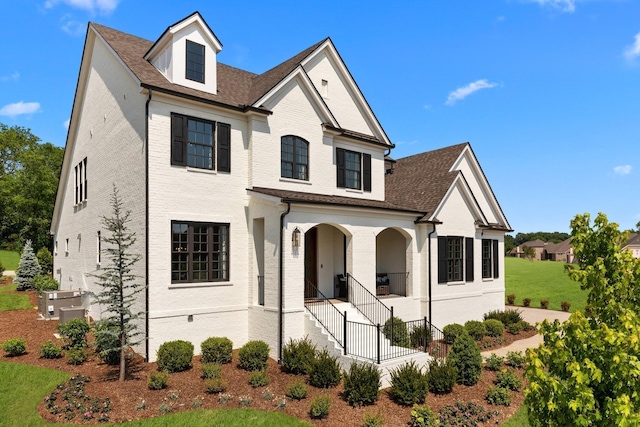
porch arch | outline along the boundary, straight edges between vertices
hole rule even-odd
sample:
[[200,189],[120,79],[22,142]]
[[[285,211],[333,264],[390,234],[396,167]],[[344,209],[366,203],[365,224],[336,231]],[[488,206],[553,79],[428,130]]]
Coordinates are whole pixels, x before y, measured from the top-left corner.
[[411,235],[401,228],[390,227],[383,230],[376,236],[376,295],[381,296],[391,295],[408,296],[412,294],[411,289],[412,278],[410,273],[412,269],[411,243],[412,239]]
[[347,297],[341,293],[336,279],[339,274],[346,275],[350,261],[350,247],[352,235],[347,229],[337,224],[329,223],[320,223],[308,229],[305,233],[304,260],[305,298],[313,298],[317,296],[313,290],[314,286],[328,298]]

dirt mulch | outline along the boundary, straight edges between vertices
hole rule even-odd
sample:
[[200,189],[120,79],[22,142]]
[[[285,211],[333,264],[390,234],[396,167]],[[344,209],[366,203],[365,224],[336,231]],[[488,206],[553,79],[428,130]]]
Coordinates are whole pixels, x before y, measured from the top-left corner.
[[[392,401],[387,389],[381,391],[379,400],[375,405],[362,408],[352,408],[341,398],[342,384],[332,389],[322,390],[310,386],[307,398],[301,401],[287,399],[286,407],[280,410],[275,407],[277,400],[284,398],[287,385],[300,377],[282,372],[279,365],[274,360],[269,360],[268,367],[269,386],[254,389],[248,383],[249,373],[239,368],[236,351],[232,363],[223,366],[223,377],[228,381],[231,398],[228,403],[219,403],[219,395],[206,394],[204,382],[200,377],[201,365],[199,356],[194,358],[194,367],[189,371],[171,374],[168,389],[153,392],[147,388],[147,380],[151,372],[156,370],[156,363],[146,363],[140,358],[135,360],[129,377],[124,385],[118,381],[118,369],[102,363],[91,351],[89,360],[80,366],[69,365],[65,357],[55,360],[41,359],[38,354],[41,343],[50,339],[56,341],[54,335],[59,322],[40,320],[36,308],[29,310],[0,312],[0,341],[18,337],[27,339],[27,354],[12,358],[3,355],[1,360],[55,369],[75,374],[81,374],[91,379],[84,389],[89,396],[101,398],[110,397],[113,409],[109,414],[111,422],[121,422],[161,415],[159,408],[164,404],[170,407],[172,412],[191,410],[195,401],[202,401],[202,407],[207,409],[226,408],[240,408],[240,396],[247,396],[251,398],[250,408],[267,411],[280,411],[320,426],[343,426],[361,425],[364,412],[382,412],[386,425],[393,426],[407,425],[410,419],[411,407],[403,407]],[[508,407],[489,406],[484,399],[487,389],[495,379],[495,373],[484,370],[478,384],[471,387],[456,385],[452,393],[444,395],[429,394],[425,402],[434,412],[457,401],[478,403],[488,410],[498,410],[500,414],[487,424],[495,425],[496,421],[502,422],[517,410],[523,401],[523,393],[515,393],[512,405]],[[312,420],[309,415],[311,399],[322,393],[330,393],[332,400],[329,416],[324,420]],[[41,402],[37,411],[45,419],[52,422],[63,422],[62,415],[50,415]],[[514,336],[506,333],[501,347],[515,340],[532,336],[530,332]],[[37,298],[34,292],[27,292],[33,305],[37,307]],[[266,399],[268,392],[272,395],[272,399]],[[87,423],[98,423],[95,419]]]

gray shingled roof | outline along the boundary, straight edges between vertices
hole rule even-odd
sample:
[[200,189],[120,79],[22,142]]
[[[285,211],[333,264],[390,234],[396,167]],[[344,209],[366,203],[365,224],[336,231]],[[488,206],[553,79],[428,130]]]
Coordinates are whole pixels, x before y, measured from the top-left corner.
[[627,245],[640,245],[640,233],[630,233],[629,236],[627,243]]

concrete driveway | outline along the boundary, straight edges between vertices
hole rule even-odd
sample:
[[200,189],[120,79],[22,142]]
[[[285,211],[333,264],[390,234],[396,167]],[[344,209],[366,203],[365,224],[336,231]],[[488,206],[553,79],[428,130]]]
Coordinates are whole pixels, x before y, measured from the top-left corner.
[[[566,312],[545,309],[541,309],[526,307],[517,307],[522,313],[523,319],[533,325],[546,319],[547,320],[552,321],[556,319],[562,322],[566,320],[570,317],[570,313]],[[481,353],[483,357],[487,357],[494,353],[499,356],[506,356],[507,352],[512,351],[519,351],[524,352],[528,348],[534,348],[543,342],[542,336],[538,334],[526,339],[516,341],[508,346],[502,348]]]

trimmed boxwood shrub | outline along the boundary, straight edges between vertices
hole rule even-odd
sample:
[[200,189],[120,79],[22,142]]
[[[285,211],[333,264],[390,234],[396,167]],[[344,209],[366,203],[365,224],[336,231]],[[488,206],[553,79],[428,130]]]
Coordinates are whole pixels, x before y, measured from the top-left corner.
[[194,347],[192,343],[184,340],[176,340],[163,343],[157,351],[157,363],[159,371],[166,371],[170,373],[185,371],[191,368],[193,364]]
[[21,338],[13,338],[3,342],[2,345],[3,350],[11,357],[19,356],[26,353],[26,340]]
[[466,331],[474,340],[479,341],[486,335],[486,328],[483,322],[475,320],[470,320],[465,323],[464,327]]
[[531,299],[529,298],[523,298],[522,303],[523,301],[523,306],[525,307],[529,307],[531,302]]
[[376,402],[379,396],[379,389],[381,385],[381,379],[380,372],[375,365],[368,363],[356,363],[351,364],[349,371],[343,374],[344,380],[344,391],[343,395],[346,402],[355,407],[372,404]]
[[269,384],[269,378],[265,369],[261,371],[253,371],[250,375],[248,382],[250,386],[254,388],[261,387],[265,386]]
[[49,359],[54,359],[62,357],[62,347],[56,344],[51,340],[49,340],[42,343],[40,347],[40,354],[42,358]]
[[33,282],[34,287],[36,290],[38,295],[42,295],[43,292],[59,290],[59,284],[57,280],[47,275],[39,275],[34,277]]
[[470,386],[474,385],[478,382],[482,369],[482,359],[479,346],[469,335],[465,333],[456,339],[448,356],[454,366],[457,370],[457,383]]
[[428,390],[428,378],[413,361],[405,363],[390,371],[391,381],[391,395],[396,402],[403,405],[411,405],[420,403],[424,403]]
[[513,305],[515,303],[516,295],[514,294],[510,294],[506,296],[507,300],[507,302],[509,305]]
[[148,386],[149,390],[160,390],[164,389],[168,386],[169,376],[168,372],[158,372],[152,371],[148,379]]
[[282,354],[282,365],[286,372],[298,375],[305,375],[309,373],[316,354],[316,347],[307,336],[299,340],[290,339],[288,343],[283,347]]
[[521,322],[516,322],[518,323],[514,323],[507,326],[507,331],[511,334],[516,335],[520,333],[523,329],[523,326]]
[[522,320],[521,311],[517,309],[507,309],[503,311],[498,310],[492,311],[484,314],[484,320],[492,319],[496,319],[501,321],[505,327],[511,324],[516,323]]
[[87,341],[86,337],[90,330],[88,322],[83,318],[76,318],[78,319],[73,319],[65,323],[59,324],[57,328],[59,333],[64,339],[68,348],[82,348],[87,347]]
[[[432,332],[429,326],[425,327],[424,325],[414,327],[410,334],[410,343],[412,348],[424,347],[428,347],[432,340]],[[426,342],[424,341],[426,337]]]
[[445,343],[451,345],[454,343],[458,336],[462,335],[465,331],[464,326],[456,323],[451,324],[447,325],[443,328],[444,339]]
[[289,384],[286,388],[285,395],[290,398],[296,400],[300,400],[304,399],[307,395],[308,389],[302,380],[296,380]]
[[205,387],[207,392],[212,394],[217,393],[222,393],[227,390],[228,384],[227,380],[220,378],[214,378],[205,380]]
[[440,394],[450,393],[456,383],[457,375],[457,370],[453,364],[449,359],[434,359],[429,362],[428,383],[429,392]]
[[337,358],[331,355],[326,348],[319,352],[318,352],[313,362],[311,370],[309,374],[309,382],[312,386],[320,388],[328,388],[337,386],[340,382],[341,376],[340,367],[338,363]]
[[201,377],[204,379],[220,378],[222,375],[222,366],[218,363],[205,363],[201,365],[202,373]]
[[383,333],[385,337],[390,340],[393,346],[409,347],[410,342],[406,324],[400,318],[396,317],[392,317],[386,321],[383,327]]
[[253,340],[255,341],[250,341],[240,348],[238,355],[240,363],[240,367],[249,371],[257,371],[266,369],[268,357],[269,357],[269,347],[266,342],[259,340]]
[[87,360],[87,355],[84,348],[80,347],[72,347],[66,351],[66,356],[67,354],[68,363],[72,365],[80,365]]
[[540,300],[540,305],[541,309],[548,309],[549,304],[549,300],[545,299],[541,299],[543,300]]
[[231,340],[225,337],[211,337],[201,342],[201,359],[202,363],[213,363],[224,364],[232,362],[232,352],[233,344]]
[[495,319],[489,319],[484,321],[484,325],[486,330],[486,335],[492,337],[499,337],[503,335],[504,331],[504,327],[503,323],[499,320]]
[[331,399],[330,395],[326,394],[321,394],[312,400],[310,407],[310,414],[311,418],[318,419],[323,419],[328,416],[331,403]]
[[120,346],[119,329],[114,320],[107,319],[96,322],[93,328],[93,332],[95,337],[95,351],[100,360],[109,365],[118,365],[120,362]]

